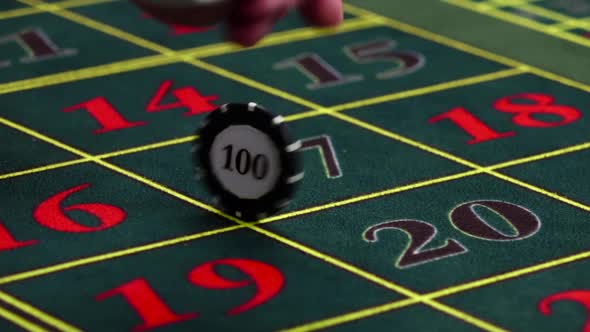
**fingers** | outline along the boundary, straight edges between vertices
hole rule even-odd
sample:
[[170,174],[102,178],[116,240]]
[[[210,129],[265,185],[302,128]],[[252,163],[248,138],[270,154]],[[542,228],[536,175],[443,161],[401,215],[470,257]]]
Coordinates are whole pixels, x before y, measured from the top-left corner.
[[343,9],[342,0],[304,0],[300,6],[301,13],[308,20],[310,24],[318,26],[335,26],[341,23],[343,19]]
[[292,9],[299,7],[300,11],[303,16],[311,25],[324,27],[331,26],[335,26],[341,23],[343,19],[343,11],[342,0],[241,0],[228,20],[228,38],[233,41],[245,46],[250,46],[254,45],[266,35],[270,33],[277,21],[287,14]]
[[228,24],[228,39],[244,46],[249,47],[255,45],[259,41],[266,35],[272,31],[272,25],[273,23],[267,20],[262,20],[256,22],[250,23]]
[[244,0],[238,1],[234,0],[237,4],[235,8],[233,18],[243,20],[258,21],[277,16],[280,13],[288,10],[294,7],[300,0]]
[[266,35],[271,32],[276,22],[284,16],[291,9],[296,5],[297,0],[243,0],[236,8],[228,20],[228,29],[229,39],[242,45],[247,46],[251,46],[255,44]]
[[161,6],[154,6],[151,2],[143,0],[133,0],[144,10],[160,20],[169,24],[178,24],[190,26],[199,26],[215,24],[222,18],[226,18],[228,39],[245,46],[251,46],[255,44],[272,31],[277,21],[281,19],[292,9],[299,7],[301,15],[313,26],[335,26],[341,23],[343,19],[343,11],[342,0],[235,0],[207,8],[196,8],[196,10]]

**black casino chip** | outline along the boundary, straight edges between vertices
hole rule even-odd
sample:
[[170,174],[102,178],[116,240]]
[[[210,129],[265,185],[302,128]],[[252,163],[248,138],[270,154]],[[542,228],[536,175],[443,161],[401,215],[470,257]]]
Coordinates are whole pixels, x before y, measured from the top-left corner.
[[292,139],[282,117],[273,114],[261,106],[254,103],[230,103],[220,107],[205,118],[197,134],[199,138],[195,141],[194,158],[200,178],[205,181],[222,210],[243,220],[259,220],[275,213],[288,205],[294,195],[299,181],[303,179],[304,173],[299,159],[300,141]]

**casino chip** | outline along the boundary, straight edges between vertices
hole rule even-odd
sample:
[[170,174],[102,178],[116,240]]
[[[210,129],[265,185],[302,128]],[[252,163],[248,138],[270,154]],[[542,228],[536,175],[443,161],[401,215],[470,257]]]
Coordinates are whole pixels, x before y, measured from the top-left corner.
[[199,139],[195,141],[194,161],[199,166],[198,171],[223,209],[242,220],[258,220],[275,213],[288,205],[299,181],[303,179],[304,173],[297,155],[302,142],[292,140],[281,116],[277,116],[254,103],[231,103],[222,106],[208,115],[204,120],[198,133]]

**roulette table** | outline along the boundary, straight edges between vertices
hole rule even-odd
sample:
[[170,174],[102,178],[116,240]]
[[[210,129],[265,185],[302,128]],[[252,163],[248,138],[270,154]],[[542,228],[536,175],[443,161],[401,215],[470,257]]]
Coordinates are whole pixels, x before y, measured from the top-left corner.
[[[126,0],[2,0],[0,8],[0,331],[21,331],[586,331],[590,330],[590,119],[590,0],[486,0],[346,1],[344,22],[337,28],[313,28],[293,12],[279,22],[272,34],[253,47],[244,48],[223,40],[223,26],[186,27],[159,23]],[[306,175],[287,208],[257,221],[244,221],[221,210],[196,172],[191,152],[201,120],[220,105],[232,102],[256,102],[282,116],[296,138]]]

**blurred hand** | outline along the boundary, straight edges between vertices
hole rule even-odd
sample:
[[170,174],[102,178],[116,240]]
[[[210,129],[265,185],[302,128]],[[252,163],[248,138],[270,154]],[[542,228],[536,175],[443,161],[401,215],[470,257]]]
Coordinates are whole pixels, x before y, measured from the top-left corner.
[[267,34],[271,32],[276,22],[292,10],[297,10],[310,25],[324,27],[339,25],[343,19],[342,0],[243,0],[238,2],[237,8],[233,12],[228,19],[228,39],[244,46],[251,46],[255,44]]

